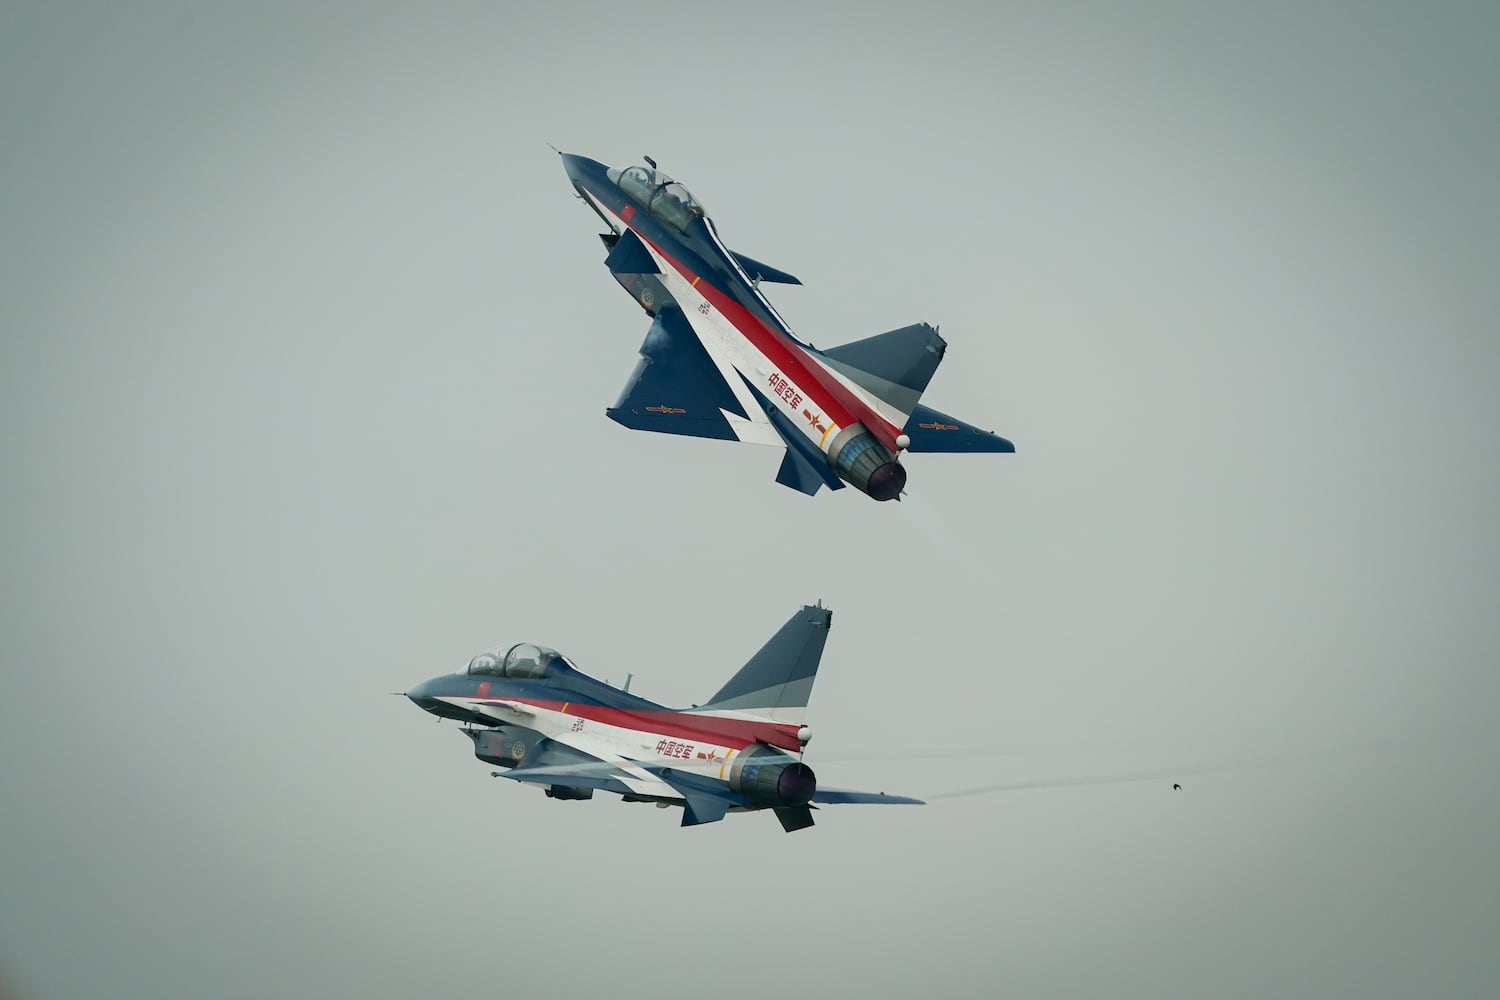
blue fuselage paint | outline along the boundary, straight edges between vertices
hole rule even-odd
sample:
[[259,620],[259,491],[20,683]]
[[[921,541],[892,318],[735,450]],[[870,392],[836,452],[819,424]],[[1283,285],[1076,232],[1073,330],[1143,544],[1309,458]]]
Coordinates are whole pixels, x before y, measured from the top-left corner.
[[810,346],[799,341],[753,290],[746,275],[715,238],[709,219],[696,217],[681,230],[669,225],[650,213],[649,207],[620,187],[607,176],[608,167],[598,161],[574,154],[561,154],[566,173],[586,202],[592,197],[616,215],[628,218],[628,224],[644,238],[722,294],[733,299],[753,315],[767,329],[802,347]]

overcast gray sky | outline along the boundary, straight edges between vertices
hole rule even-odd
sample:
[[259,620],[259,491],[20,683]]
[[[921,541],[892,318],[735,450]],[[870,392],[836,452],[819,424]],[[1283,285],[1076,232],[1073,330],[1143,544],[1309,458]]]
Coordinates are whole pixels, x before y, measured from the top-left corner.
[[[1500,9],[1493,4],[925,4],[213,5],[8,2],[0,10],[0,621],[6,685],[0,711],[0,993],[18,998],[519,995],[1207,996],[1494,997],[1500,980],[1500,805],[1495,794],[1500,306]],[[728,244],[804,279],[771,298],[803,337],[829,345],[926,319],[951,343],[927,401],[1017,441],[1015,457],[913,456],[907,503],[880,505],[850,490],[809,499],[774,484],[774,451],[627,432],[602,416],[631,370],[647,322],[603,270],[596,218],[574,199],[549,143],[616,164],[651,154],[701,198]],[[560,647],[589,671],[671,705],[703,700],[800,604],[823,598],[836,618],[809,714],[822,782],[911,793],[1290,755],[1296,762],[1138,783],[1016,791],[904,809],[828,809],[795,837],[761,814],[683,832],[676,814],[608,799],[566,804],[490,779],[461,736],[388,693],[460,667],[478,648],[525,639]],[[955,760],[926,756],[955,746],[997,751]]]

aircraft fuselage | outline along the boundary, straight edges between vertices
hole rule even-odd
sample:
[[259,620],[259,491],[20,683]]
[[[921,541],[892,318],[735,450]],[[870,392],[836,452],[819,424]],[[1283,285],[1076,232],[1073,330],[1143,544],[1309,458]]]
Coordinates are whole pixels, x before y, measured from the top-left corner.
[[895,458],[908,442],[901,429],[908,417],[824,362],[810,347],[794,337],[784,320],[767,301],[739,258],[722,244],[711,219],[701,214],[684,214],[676,226],[665,221],[613,179],[604,163],[563,153],[564,166],[577,192],[611,229],[605,241],[613,250],[619,241],[636,241],[649,258],[611,268],[622,286],[652,315],[673,306],[689,325],[739,403],[743,420],[727,414],[739,440],[794,447],[879,500],[898,497],[906,475]]

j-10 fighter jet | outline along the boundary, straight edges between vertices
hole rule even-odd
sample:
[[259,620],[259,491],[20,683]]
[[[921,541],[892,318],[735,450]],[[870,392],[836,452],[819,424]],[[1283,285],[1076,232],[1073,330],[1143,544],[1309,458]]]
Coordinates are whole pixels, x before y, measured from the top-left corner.
[[726,248],[700,202],[647,158],[647,165],[612,168],[586,157],[562,153],[563,166],[579,196],[601,217],[609,231],[600,235],[608,252],[604,263],[623,288],[653,317],[637,366],[618,401],[606,414],[628,428],[786,447],[776,481],[812,496],[824,485],[840,490],[846,482],[877,500],[899,499],[907,479],[900,452],[1014,452],[1012,442],[919,403],[947,347],[935,327],[920,323],[823,351],[796,338],[760,290],[763,282],[801,284],[794,276]]
[[922,804],[917,798],[818,787],[813,770],[800,759],[811,734],[803,718],[831,621],[831,612],[819,606],[801,608],[706,704],[688,709],[669,709],[585,675],[555,650],[526,643],[476,655],[464,673],[434,678],[405,694],[424,711],[463,723],[479,760],[504,768],[493,775],[540,786],[554,799],[590,799],[597,790],[616,793],[631,801],[683,807],[683,827],[718,821],[729,811],[772,809],[788,833],[813,825],[812,808],[822,804]]

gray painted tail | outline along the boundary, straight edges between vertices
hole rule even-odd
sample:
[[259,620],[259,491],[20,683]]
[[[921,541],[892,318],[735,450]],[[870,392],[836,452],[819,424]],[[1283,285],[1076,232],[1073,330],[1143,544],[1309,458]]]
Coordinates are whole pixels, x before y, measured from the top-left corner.
[[700,710],[736,710],[766,715],[776,721],[799,723],[807,704],[831,623],[831,611],[820,606],[804,606],[788,620],[734,676]]
[[942,359],[947,345],[934,326],[918,323],[848,344],[822,350],[821,354],[831,367],[904,414],[910,414],[917,405]]

